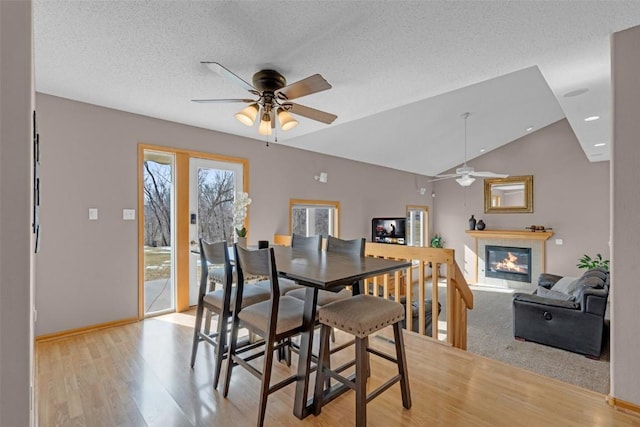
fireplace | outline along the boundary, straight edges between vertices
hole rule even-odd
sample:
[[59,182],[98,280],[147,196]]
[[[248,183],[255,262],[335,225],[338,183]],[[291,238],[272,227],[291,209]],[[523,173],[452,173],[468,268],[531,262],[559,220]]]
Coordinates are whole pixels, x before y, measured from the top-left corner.
[[531,283],[531,248],[496,246],[485,245],[485,276],[490,277],[522,282]]

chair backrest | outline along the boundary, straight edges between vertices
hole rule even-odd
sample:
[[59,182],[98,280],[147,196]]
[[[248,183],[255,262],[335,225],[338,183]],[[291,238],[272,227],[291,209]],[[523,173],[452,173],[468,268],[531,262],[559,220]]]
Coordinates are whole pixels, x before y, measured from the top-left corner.
[[345,240],[331,236],[328,236],[326,248],[327,252],[331,252],[340,253],[348,255],[353,255],[357,256],[364,257],[365,253],[365,244],[366,240],[364,238],[349,240]]
[[[245,277],[250,276],[266,276],[270,282],[271,298],[277,305],[280,294],[278,279],[278,275],[273,248],[267,248],[255,250],[250,250],[235,244],[235,252],[238,293],[240,296],[244,286]],[[240,309],[239,305],[236,309]],[[240,300],[240,298],[235,299]]]
[[298,248],[302,249],[320,251],[322,244],[322,235],[307,236],[303,236],[298,234],[293,233],[291,237],[291,248]]
[[209,270],[212,265],[218,265],[223,273],[221,282],[224,290],[229,291],[232,285],[233,279],[233,273],[226,242],[222,241],[211,243],[203,239],[199,239],[200,248],[201,270],[201,277],[199,293],[200,298],[206,294],[207,290],[207,284],[210,272]]

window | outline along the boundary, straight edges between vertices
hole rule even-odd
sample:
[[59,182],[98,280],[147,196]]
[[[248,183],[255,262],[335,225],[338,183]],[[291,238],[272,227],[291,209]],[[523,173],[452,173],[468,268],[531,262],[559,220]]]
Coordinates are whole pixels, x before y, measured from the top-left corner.
[[290,199],[290,234],[294,233],[305,236],[320,235],[324,237],[331,235],[335,237],[339,237],[339,202],[331,201],[301,200],[294,199]]

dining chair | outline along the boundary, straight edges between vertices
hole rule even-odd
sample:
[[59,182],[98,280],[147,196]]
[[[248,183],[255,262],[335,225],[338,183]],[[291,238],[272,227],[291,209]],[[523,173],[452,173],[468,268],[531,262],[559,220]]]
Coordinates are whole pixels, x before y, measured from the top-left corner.
[[294,248],[303,249],[307,250],[320,251],[322,246],[322,236],[320,235],[304,236],[296,233],[292,233],[291,238],[291,247]]
[[[326,251],[358,257],[364,257],[366,240],[364,238],[348,240],[337,238],[332,236],[328,236],[327,241]],[[345,288],[337,292],[325,290],[319,290],[317,298],[317,310],[326,305],[335,302],[349,298],[354,294],[360,293],[360,282],[353,282],[351,290]],[[300,299],[304,302],[306,289],[297,289],[287,293],[286,295]],[[343,349],[354,343],[352,340],[339,346],[332,348],[329,352],[334,353]],[[296,345],[293,341],[288,350],[299,351]],[[331,329],[331,341],[335,343],[335,334],[334,329]],[[321,326],[316,315],[316,328]],[[290,362],[290,351],[286,355],[287,361]]]
[[[287,344],[291,337],[303,331],[303,318],[304,302],[286,295],[280,296],[278,273],[273,248],[251,250],[235,245],[238,295],[242,295],[247,286],[244,282],[245,275],[260,275],[268,277],[270,284],[270,299],[245,307],[236,299],[233,312],[230,341],[227,359],[227,367],[223,393],[224,398],[228,396],[231,377],[234,366],[242,366],[261,381],[260,396],[257,425],[261,427],[264,423],[268,395],[296,381],[297,373],[273,385],[270,384],[274,352]],[[263,342],[241,348],[237,347],[238,331],[242,326],[251,332],[264,338]],[[263,358],[262,372],[248,362],[262,356]],[[243,358],[243,354],[249,350],[257,349],[261,345],[265,346],[259,353],[252,352]]]
[[[310,236],[303,236],[294,233],[291,237],[291,247],[304,249],[315,250],[319,251],[321,249],[322,241],[322,235]],[[279,280],[280,292],[281,295],[285,295],[291,291],[298,289],[302,289],[304,296],[304,287],[293,280],[281,277]],[[269,289],[269,282],[261,283],[259,285]]]
[[[191,368],[194,367],[199,343],[204,341],[214,346],[215,350],[215,360],[213,380],[213,388],[217,388],[220,376],[222,361],[226,356],[227,344],[228,325],[236,297],[237,287],[233,285],[233,268],[230,261],[227,244],[223,241],[212,243],[199,239],[200,253],[201,273],[191,358]],[[248,286],[244,289],[242,301],[243,306],[248,305],[269,299],[271,293],[258,286]],[[217,315],[217,326],[214,332],[210,331],[210,319],[212,315]],[[223,284],[221,289],[212,289],[217,282]],[[207,320],[203,328],[203,319],[206,315]],[[210,274],[213,269],[219,274]]]
[[[328,235],[326,251],[359,257],[364,257],[366,240],[364,238],[349,240],[345,240]],[[325,290],[319,290],[317,303],[318,307],[350,297],[353,293],[347,289],[343,289],[338,292],[334,292]],[[295,297],[304,300],[306,290],[304,288],[292,290],[286,294]],[[359,282],[355,282],[353,285],[357,286],[356,294],[360,292]],[[292,248],[294,240],[292,235]],[[318,250],[321,246],[321,241]]]

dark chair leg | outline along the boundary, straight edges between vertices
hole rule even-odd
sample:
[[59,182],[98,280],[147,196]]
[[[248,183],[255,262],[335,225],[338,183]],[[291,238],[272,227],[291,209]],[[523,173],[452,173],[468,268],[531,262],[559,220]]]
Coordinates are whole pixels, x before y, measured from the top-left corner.
[[227,364],[225,382],[223,389],[223,397],[227,398],[228,394],[232,370],[233,369],[234,361],[237,345],[237,338],[239,326],[239,322],[238,318],[234,314],[231,329],[231,334],[228,348],[229,347],[227,355]]
[[321,412],[321,408],[323,404],[323,395],[325,383],[325,378],[324,369],[330,367],[329,360],[330,355],[329,348],[329,335],[333,328],[323,325],[320,330],[319,357],[317,364],[316,378],[313,403],[314,402],[313,410],[315,415],[319,415]]
[[221,314],[218,316],[217,339],[217,343],[215,351],[215,362],[213,380],[213,388],[216,389],[218,385],[219,381],[222,364],[223,360],[225,356],[225,347],[227,347],[227,327],[229,316],[228,314]]
[[200,340],[200,335],[202,323],[203,312],[204,308],[200,303],[197,309],[195,326],[194,329],[194,335],[192,348],[191,361],[190,365],[192,369],[194,367],[197,351]]
[[270,338],[266,340],[265,345],[264,362],[262,374],[262,380],[260,396],[259,411],[257,423],[257,427],[262,427],[264,423],[269,392],[271,372],[273,360],[274,346],[274,341]]
[[[370,356],[368,352],[364,352],[364,362],[366,375],[366,379],[370,377]],[[369,348],[369,337],[367,336],[363,338],[362,338],[365,342],[365,348]]]
[[365,427],[367,423],[366,417],[367,389],[366,391],[367,373],[366,361],[367,355],[367,343],[366,339],[356,338],[355,341],[356,363],[355,375],[356,401],[356,427]]
[[395,346],[396,348],[396,356],[398,367],[398,372],[401,377],[400,382],[403,406],[408,409],[412,406],[409,383],[408,380],[408,372],[407,368],[405,350],[403,341],[403,337],[401,323],[397,322],[393,326]]
[[207,312],[205,315],[205,320],[204,333],[208,335],[210,334],[210,330],[212,315],[211,311],[207,310]]

